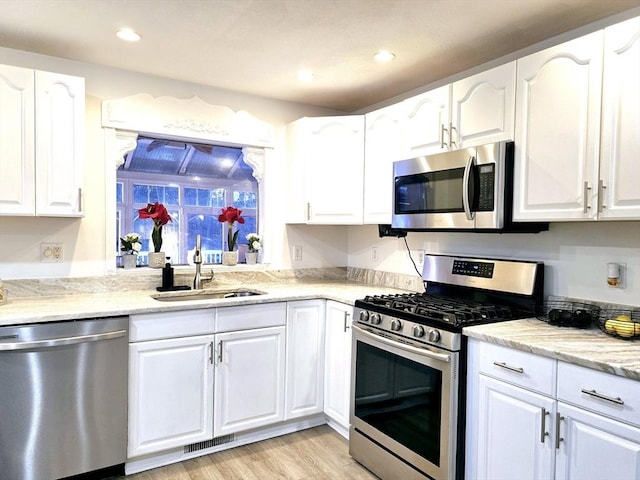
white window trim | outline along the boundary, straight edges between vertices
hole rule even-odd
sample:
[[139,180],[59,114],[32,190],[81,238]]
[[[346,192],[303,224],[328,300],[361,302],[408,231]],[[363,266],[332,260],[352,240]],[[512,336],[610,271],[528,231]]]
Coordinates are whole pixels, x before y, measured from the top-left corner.
[[154,98],[144,93],[121,99],[102,101],[102,124],[105,141],[105,247],[105,274],[116,274],[116,255],[110,246],[115,244],[116,204],[115,188],[117,168],[124,163],[124,157],[136,147],[138,135],[142,134],[160,138],[169,138],[200,143],[225,145],[242,148],[245,162],[253,168],[253,175],[258,183],[258,223],[261,237],[268,240],[262,254],[262,265],[271,263],[271,243],[272,233],[264,220],[265,208],[265,190],[266,158],[272,150],[275,138],[272,126],[243,111],[235,112],[227,107],[208,104],[196,97],[184,100],[167,97]]

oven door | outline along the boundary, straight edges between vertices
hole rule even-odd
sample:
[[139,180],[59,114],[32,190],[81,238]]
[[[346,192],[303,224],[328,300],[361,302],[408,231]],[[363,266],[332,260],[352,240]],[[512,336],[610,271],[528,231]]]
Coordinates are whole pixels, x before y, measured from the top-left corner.
[[[367,448],[382,448],[386,452],[363,452],[363,464],[376,473],[377,467],[371,464],[371,459],[380,458],[383,463],[387,452],[437,480],[455,479],[458,385],[458,363],[459,353],[422,346],[412,345],[382,336],[374,330],[353,324],[352,391],[350,411],[351,427],[372,441]],[[386,467],[380,464],[378,472],[384,472]],[[355,459],[359,461],[358,452],[352,453]]]

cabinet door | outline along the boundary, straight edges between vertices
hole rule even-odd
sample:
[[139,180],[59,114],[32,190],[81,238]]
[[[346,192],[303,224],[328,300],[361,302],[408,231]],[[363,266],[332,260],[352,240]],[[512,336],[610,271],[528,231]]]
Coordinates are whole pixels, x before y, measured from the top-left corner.
[[356,116],[307,118],[309,133],[309,141],[305,148],[307,155],[305,159],[305,188],[307,203],[307,223],[318,224],[362,224],[363,202],[364,138],[364,116]]
[[402,127],[404,131],[404,155],[408,158],[442,152],[449,150],[450,131],[449,118],[450,84],[403,101]]
[[599,219],[640,219],[640,188],[638,188],[638,174],[640,141],[640,18],[635,18],[605,29],[604,43],[605,47],[604,58],[603,103],[600,168]]
[[554,447],[552,443],[553,436],[554,400],[488,377],[480,374],[479,383],[477,458],[477,472],[467,472],[467,478],[494,480],[554,479]]
[[325,300],[309,300],[287,303],[286,350],[285,420],[323,412],[324,372],[325,312]]
[[133,457],[206,440],[213,438],[213,335],[202,336],[134,343],[129,345],[129,407],[128,420],[129,428],[128,457]]
[[216,352],[217,362],[215,371],[214,433],[216,437],[275,423],[284,419],[285,338],[285,327],[272,327],[252,330],[216,334]]
[[35,215],[35,184],[34,117],[34,74],[33,70],[4,65],[0,65],[0,173],[0,215]]
[[452,88],[452,98],[451,115],[453,128],[452,137],[452,144],[457,148],[466,148],[501,141],[514,140],[515,108],[516,62],[514,61],[453,83]]
[[324,410],[327,416],[345,430],[340,432],[345,436],[349,426],[349,419],[351,372],[351,318],[353,307],[333,301],[327,301],[326,306],[325,380]]
[[44,216],[82,216],[82,181],[85,155],[84,144],[85,91],[83,78],[37,71],[35,77],[36,101],[36,171],[37,197],[36,214]]
[[563,403],[558,402],[558,412],[562,419],[558,435],[562,438],[557,456],[556,480],[598,480],[602,479],[633,480],[640,478],[640,429]]
[[393,161],[403,160],[402,143],[402,131],[400,123],[401,104],[397,104],[365,114],[365,157],[364,180],[364,216],[363,220],[365,224],[390,224],[392,219]]
[[517,61],[517,74],[514,188],[513,220],[569,220],[592,219],[596,217],[597,169],[599,150],[600,116],[602,73],[602,31],[600,31],[528,56]]

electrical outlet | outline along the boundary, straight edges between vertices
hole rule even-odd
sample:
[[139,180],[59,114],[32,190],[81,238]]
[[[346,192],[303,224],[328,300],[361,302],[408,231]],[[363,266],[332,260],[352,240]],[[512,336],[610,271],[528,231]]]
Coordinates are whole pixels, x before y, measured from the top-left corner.
[[425,251],[421,249],[414,252],[416,253],[415,256],[416,264],[420,266],[422,266],[424,263]]
[[293,260],[296,261],[302,261],[302,247],[299,245],[294,245],[293,248]]
[[371,254],[371,261],[377,261],[378,259],[378,254],[377,247],[372,247]]
[[59,263],[64,261],[63,243],[41,243],[40,261],[43,263]]

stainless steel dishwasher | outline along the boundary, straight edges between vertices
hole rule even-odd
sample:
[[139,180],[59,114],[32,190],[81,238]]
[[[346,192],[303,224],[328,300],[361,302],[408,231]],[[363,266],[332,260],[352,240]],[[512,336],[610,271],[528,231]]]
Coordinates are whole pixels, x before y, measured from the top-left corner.
[[128,317],[109,318],[4,327],[0,327],[0,477],[9,480],[51,480],[102,469],[125,463],[126,458],[127,422]]

